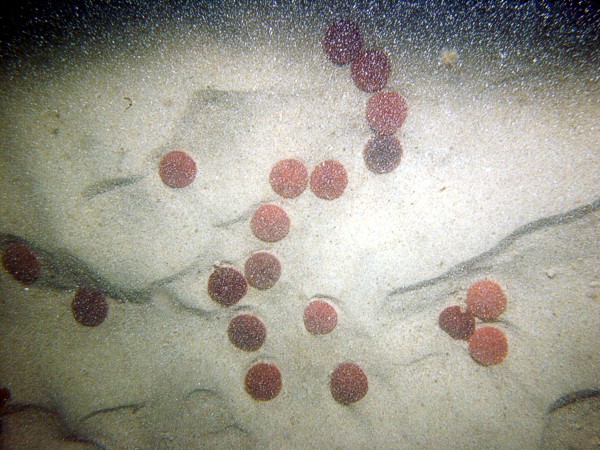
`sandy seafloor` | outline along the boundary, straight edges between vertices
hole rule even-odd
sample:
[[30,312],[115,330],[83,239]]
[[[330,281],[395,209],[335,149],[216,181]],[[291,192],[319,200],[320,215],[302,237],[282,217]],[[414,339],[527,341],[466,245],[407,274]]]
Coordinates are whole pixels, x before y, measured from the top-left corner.
[[[62,45],[3,59],[0,144],[0,234],[23,237],[43,257],[46,271],[39,282],[27,288],[0,272],[0,383],[13,393],[3,419],[2,446],[98,446],[109,448],[569,448],[596,448],[600,443],[598,392],[600,388],[600,97],[597,48],[559,28],[560,18],[547,18],[551,33],[543,40],[536,20],[516,20],[508,6],[470,12],[474,26],[448,11],[400,3],[383,14],[377,9],[280,6],[241,5],[210,9],[207,20],[176,15],[139,22],[93,38],[73,37],[77,45]],[[348,17],[360,24],[367,46],[387,51],[394,67],[387,87],[407,97],[411,112],[399,135],[404,148],[402,163],[392,174],[376,175],[366,169],[361,151],[372,134],[363,116],[368,95],[354,87],[348,68],[329,63],[319,43],[326,25],[336,17]],[[509,355],[499,366],[482,367],[469,356],[466,342],[453,340],[437,326],[438,313],[447,305],[463,304],[469,283],[482,278],[495,279],[506,291],[509,306],[496,325],[508,335]],[[288,157],[300,158],[310,169],[325,159],[339,159],[348,169],[349,184],[342,198],[325,202],[308,190],[296,199],[282,200],[269,188],[268,175],[273,163]],[[252,289],[235,307],[223,308],[208,298],[206,284],[214,265],[227,262],[241,268],[250,253],[263,248],[278,254],[284,268],[280,281],[268,291]],[[361,365],[369,378],[369,392],[364,399],[347,407],[334,402],[329,390],[329,375],[336,365],[349,359]],[[283,205],[293,222],[289,236],[277,243],[263,243],[251,234],[248,218],[262,201]],[[109,293],[109,318],[98,327],[82,327],[73,318],[70,305],[76,286],[91,285]],[[266,344],[256,352],[239,351],[226,339],[229,320],[242,310],[258,314],[269,329]],[[188,188],[172,190],[161,182],[157,169],[160,156],[170,149],[185,149],[198,161],[198,177]],[[281,393],[273,401],[257,402],[244,392],[244,374],[256,360],[277,363],[284,379]],[[329,335],[313,336],[303,327],[302,312],[310,297],[327,296],[340,314],[337,328]],[[443,49],[456,49],[459,62],[448,68],[438,60]]]

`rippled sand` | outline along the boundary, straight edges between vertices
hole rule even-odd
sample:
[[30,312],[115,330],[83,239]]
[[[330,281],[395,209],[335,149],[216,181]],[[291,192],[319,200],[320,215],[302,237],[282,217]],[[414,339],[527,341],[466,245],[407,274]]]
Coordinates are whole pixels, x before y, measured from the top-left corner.
[[[2,439],[6,445],[26,446],[33,428],[44,447],[50,440],[107,447],[403,447],[525,448],[550,446],[570,407],[589,420],[572,442],[593,442],[593,430],[600,369],[600,249],[598,243],[600,151],[599,93],[594,54],[584,45],[573,47],[567,34],[553,33],[553,41],[516,45],[503,20],[536,38],[541,26],[491,12],[476,11],[472,30],[450,12],[425,6],[388,11],[347,8],[276,6],[169,12],[167,20],[157,16],[71,47],[3,59],[1,141],[1,243],[20,237],[42,258],[43,272],[38,282],[26,287],[0,272],[0,385],[10,388],[11,398],[4,410]],[[355,87],[347,66],[335,66],[324,55],[319,41],[329,21],[342,15],[360,23],[366,45],[389,53],[393,72],[386,88],[400,92],[409,102],[409,115],[398,135],[405,151],[398,169],[379,176],[367,170],[361,152],[372,135],[364,117],[368,95]],[[485,277],[499,282],[508,297],[507,309],[494,324],[507,335],[509,352],[502,364],[484,367],[470,358],[466,342],[454,340],[438,327],[438,315],[446,305],[464,305],[468,285]],[[269,185],[270,167],[283,158],[299,158],[310,170],[326,158],[342,162],[350,180],[341,198],[323,201],[308,189],[295,199],[282,199]],[[215,266],[226,264],[242,269],[247,258],[258,249],[274,252],[282,263],[281,279],[269,290],[250,288],[240,303],[224,308],[209,297],[206,283]],[[329,390],[330,375],[339,363],[356,362],[368,376],[368,394],[352,405],[337,404]],[[76,323],[70,305],[77,286],[90,286],[108,294],[109,318],[96,328]],[[290,216],[290,233],[277,243],[261,242],[251,231],[250,218],[260,203],[278,204]],[[183,190],[166,187],[157,172],[161,156],[173,149],[185,150],[197,161],[197,178]],[[229,321],[240,312],[252,312],[267,326],[266,343],[254,353],[234,348],[227,336]],[[281,392],[271,401],[255,401],[244,390],[244,376],[259,361],[278,365],[282,379]],[[324,297],[338,312],[338,326],[329,334],[313,335],[304,328],[303,312],[311,297]]]

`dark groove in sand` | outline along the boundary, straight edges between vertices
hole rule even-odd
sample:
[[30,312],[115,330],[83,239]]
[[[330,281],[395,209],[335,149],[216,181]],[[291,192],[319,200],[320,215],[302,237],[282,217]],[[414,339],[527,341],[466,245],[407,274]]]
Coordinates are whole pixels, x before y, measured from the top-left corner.
[[139,176],[130,176],[128,177],[123,177],[108,179],[99,182],[91,185],[85,188],[82,192],[82,196],[88,200],[100,195],[110,192],[116,189],[129,186],[138,182],[145,177]]
[[505,251],[520,238],[541,229],[566,224],[572,222],[600,209],[600,197],[591,203],[571,210],[566,212],[539,219],[521,226],[505,237],[488,250],[456,265],[440,275],[436,277],[408,285],[398,287],[387,294],[387,298],[428,287],[435,285],[447,279],[457,275],[462,274],[474,268],[476,264],[484,260],[497,255]]
[[595,397],[600,397],[600,390],[596,389],[584,389],[578,391],[572,392],[564,395],[559,398],[551,404],[547,411],[547,414],[550,414],[560,409],[577,402],[589,399]]
[[131,410],[131,413],[134,414],[140,410],[141,408],[146,406],[146,402],[142,402],[138,403],[134,403],[114,406],[101,409],[93,411],[80,418],[79,423],[84,422],[94,417],[99,414],[106,413],[115,412],[123,410]]

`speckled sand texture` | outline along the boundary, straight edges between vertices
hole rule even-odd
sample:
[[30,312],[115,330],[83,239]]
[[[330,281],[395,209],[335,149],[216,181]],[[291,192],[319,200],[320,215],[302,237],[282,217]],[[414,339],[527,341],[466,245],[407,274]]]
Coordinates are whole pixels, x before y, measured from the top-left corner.
[[[598,238],[600,214],[600,94],[597,75],[584,54],[569,54],[557,43],[554,54],[502,42],[502,36],[478,43],[410,25],[411,12],[396,10],[387,15],[368,10],[355,14],[367,46],[388,53],[392,69],[387,88],[406,97],[410,113],[397,133],[404,151],[398,168],[380,175],[366,168],[362,150],[373,135],[364,113],[370,95],[354,86],[349,67],[331,63],[320,46],[328,21],[353,11],[345,7],[309,10],[225,7],[207,13],[213,20],[165,21],[151,34],[142,22],[122,32],[127,40],[99,36],[95,42],[22,58],[22,65],[5,60],[0,85],[0,244],[19,236],[38,253],[43,269],[39,279],[27,287],[0,270],[0,385],[10,389],[1,438],[5,445],[25,446],[33,436],[47,443],[69,436],[104,447],[175,448],[533,448],[552,439],[558,399],[600,389],[600,248]],[[453,339],[438,327],[438,315],[447,305],[464,305],[468,286],[483,277],[497,281],[507,294],[507,308],[493,324],[507,335],[508,355],[499,365],[481,366],[468,354],[468,342]],[[338,160],[347,170],[348,184],[339,198],[323,200],[307,189],[295,198],[282,198],[272,188],[268,175],[276,162],[293,157],[311,170],[324,160]],[[271,251],[281,262],[281,274],[271,288],[249,287],[238,303],[224,307],[209,297],[208,278],[219,266],[243,271],[246,260],[256,251]],[[368,393],[348,406],[334,400],[329,379],[337,365],[351,361],[368,377]],[[83,326],[74,319],[71,304],[76,288],[83,285],[106,292],[109,316],[99,326]],[[289,234],[275,242],[259,240],[250,228],[251,217],[261,204],[276,204],[289,216]],[[196,162],[197,176],[185,187],[168,187],[159,177],[160,158],[172,150],[183,150]],[[243,313],[257,316],[267,329],[265,343],[246,352],[233,345],[227,331],[232,318]],[[322,298],[337,311],[337,326],[327,334],[311,334],[304,325],[303,312],[312,298]],[[245,379],[255,363],[281,373],[281,386]],[[458,51],[458,62],[450,67],[438,59],[449,43]]]

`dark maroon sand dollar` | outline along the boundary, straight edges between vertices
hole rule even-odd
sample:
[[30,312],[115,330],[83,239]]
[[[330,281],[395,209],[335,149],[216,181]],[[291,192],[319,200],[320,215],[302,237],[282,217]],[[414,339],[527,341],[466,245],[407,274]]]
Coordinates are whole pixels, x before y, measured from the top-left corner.
[[460,306],[454,305],[446,308],[441,312],[438,319],[438,323],[441,329],[455,339],[468,340],[475,330],[475,319],[473,314],[468,310],[463,311]]
[[92,327],[97,326],[104,322],[108,315],[109,306],[105,295],[100,291],[90,288],[82,287],[77,290],[72,301],[72,309],[73,315],[76,321],[83,325]]
[[310,177],[310,185],[311,189],[316,196],[322,199],[331,200],[339,198],[343,193],[348,183],[348,176],[344,165],[337,161],[333,160],[326,160],[317,165],[313,170]]
[[265,341],[267,331],[265,326],[261,320],[256,316],[252,314],[244,313],[236,316],[231,320],[228,329],[228,337],[233,345],[242,350],[250,352],[258,350],[262,346]]
[[0,387],[0,409],[2,409],[11,399],[11,393],[10,391],[7,387],[4,386]]
[[281,275],[281,265],[277,257],[272,253],[265,251],[259,251],[252,254],[246,261],[244,270],[246,278],[249,284],[254,287],[262,290],[272,288],[279,279]]
[[164,184],[174,188],[183,188],[191,184],[195,180],[197,168],[195,161],[190,155],[183,151],[172,151],[163,156],[160,163],[159,170],[159,174]]
[[386,86],[391,71],[391,67],[388,56],[384,53],[378,50],[366,50],[359,57],[352,62],[351,67],[351,75],[357,87],[366,92],[375,92],[380,90]]
[[24,243],[16,242],[11,242],[4,249],[2,257],[2,262],[5,269],[14,279],[24,284],[30,284],[35,282],[39,277],[41,273],[41,264],[39,258],[31,248]]
[[270,204],[263,204],[255,212],[251,220],[251,228],[255,236],[259,239],[266,242],[275,242],[281,240],[288,234],[290,227],[290,220],[284,209],[276,205]]
[[208,280],[208,294],[214,301],[224,306],[230,306],[240,301],[246,294],[248,287],[247,281],[241,271],[231,266],[219,266],[213,270]]
[[339,20],[334,22],[329,26],[324,35],[322,41],[323,50],[330,60],[335,63],[343,65],[351,62],[357,58],[360,54],[364,44],[362,36],[358,26],[350,22],[343,20]]
[[352,362],[346,362],[337,366],[331,375],[330,386],[331,393],[334,399],[340,404],[347,405],[358,401],[365,397],[368,391],[368,380],[366,375],[360,366]]
[[248,371],[245,377],[245,388],[247,392],[253,399],[261,401],[268,401],[273,399],[280,393],[282,386],[282,381],[281,374],[278,368],[275,364],[267,363],[255,363]]
[[394,136],[377,135],[370,139],[366,144],[363,155],[367,168],[372,172],[376,174],[383,174],[391,172],[399,166],[402,156],[403,150],[400,141]]

